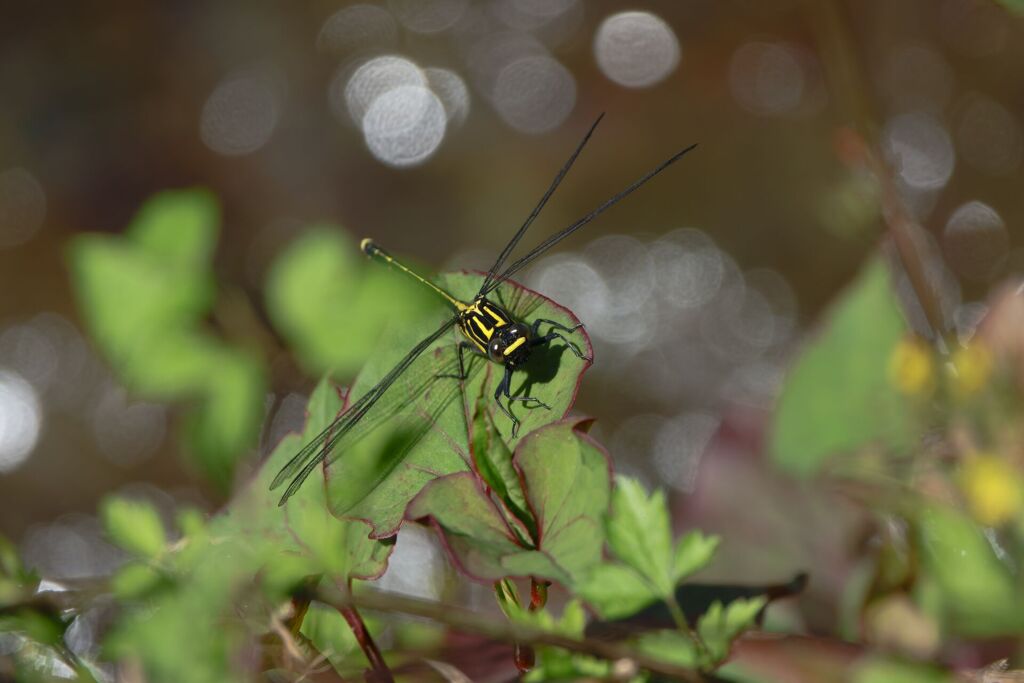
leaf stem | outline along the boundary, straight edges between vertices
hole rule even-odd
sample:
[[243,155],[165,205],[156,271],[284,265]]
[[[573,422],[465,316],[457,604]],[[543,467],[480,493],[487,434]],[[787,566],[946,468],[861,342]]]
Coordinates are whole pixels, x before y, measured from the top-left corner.
[[683,632],[690,638],[697,650],[701,660],[709,660],[709,652],[699,633],[691,626],[674,595],[670,595],[665,601],[674,622],[679,630]]

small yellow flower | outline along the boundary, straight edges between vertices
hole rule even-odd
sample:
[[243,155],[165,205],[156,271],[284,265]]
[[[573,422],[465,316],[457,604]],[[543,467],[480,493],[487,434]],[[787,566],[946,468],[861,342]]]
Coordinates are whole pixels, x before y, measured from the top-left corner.
[[972,514],[977,521],[986,526],[998,526],[1008,521],[1019,512],[1024,501],[1019,473],[1004,459],[994,455],[984,454],[974,456],[965,462],[960,474],[961,489]]
[[952,364],[951,372],[953,389],[958,396],[965,397],[975,394],[986,385],[992,373],[994,364],[991,351],[984,344],[975,341],[954,351],[951,358]]
[[901,340],[894,348],[890,355],[887,371],[889,382],[905,395],[924,395],[930,393],[934,387],[935,373],[935,365],[931,349],[924,341],[917,337],[909,336]]

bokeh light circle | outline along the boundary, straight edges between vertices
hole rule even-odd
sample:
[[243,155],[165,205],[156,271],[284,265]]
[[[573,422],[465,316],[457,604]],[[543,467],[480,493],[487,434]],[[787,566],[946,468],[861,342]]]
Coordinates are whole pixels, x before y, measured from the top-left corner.
[[408,86],[426,87],[427,83],[426,75],[416,64],[404,58],[392,55],[388,55],[369,60],[363,64],[351,75],[344,87],[343,97],[351,120],[358,126],[362,126],[368,112],[375,101],[385,94],[399,87]]
[[468,115],[470,108],[469,90],[461,77],[451,70],[439,68],[428,68],[424,71],[431,90],[438,96],[442,103],[446,112],[449,127],[455,127],[461,125]]
[[42,406],[35,390],[27,381],[18,374],[8,370],[0,369],[0,472],[8,472],[17,468],[27,459],[38,442],[42,421]]
[[929,113],[914,112],[896,116],[886,124],[883,135],[887,155],[903,182],[915,190],[935,190],[944,187],[948,182],[953,172],[956,156],[949,134],[939,121]]
[[652,13],[639,11],[629,11],[616,14],[605,19],[596,33],[593,47],[596,60],[601,70],[608,78],[621,85],[634,88],[649,87],[665,79],[678,65],[680,57],[680,47],[677,37],[667,23]]
[[784,115],[798,108],[803,99],[806,87],[806,76],[800,56],[793,47],[784,43],[762,42],[749,42],[737,49],[732,58],[729,71],[729,80],[732,93],[737,102],[748,111],[760,115]]
[[319,51],[329,54],[342,54],[348,52],[389,47],[397,42],[398,30],[394,17],[387,11],[379,6],[366,4],[356,4],[342,8],[329,17],[322,26],[316,41],[316,46]]
[[219,83],[204,104],[200,119],[200,134],[203,141],[211,150],[226,156],[244,155],[256,151],[268,142],[277,124],[282,105],[281,88],[269,74],[252,72],[229,76]]
[[375,99],[364,117],[362,126],[366,144],[375,157],[387,164],[398,167],[407,167],[422,163],[436,151],[444,138],[447,118],[444,106],[433,92],[424,87],[410,85],[392,89]]
[[390,9],[406,29],[417,33],[428,34],[439,33],[451,27],[461,19],[469,5],[468,0],[389,0],[388,4]]
[[969,279],[983,282],[989,280],[1006,259],[1009,242],[1009,236],[1003,219],[995,209],[981,201],[972,201],[958,207],[948,219],[942,237],[942,246],[951,267],[960,275]]
[[556,60],[546,55],[533,55],[516,59],[501,69],[495,81],[492,93],[494,105],[505,122],[519,131],[534,134],[544,133],[562,124],[571,112],[576,102],[576,83],[570,72]]

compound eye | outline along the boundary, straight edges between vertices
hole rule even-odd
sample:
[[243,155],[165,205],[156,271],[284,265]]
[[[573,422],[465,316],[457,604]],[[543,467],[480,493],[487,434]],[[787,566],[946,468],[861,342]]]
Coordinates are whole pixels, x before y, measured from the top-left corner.
[[505,346],[502,340],[497,338],[490,341],[488,345],[488,354],[491,360],[497,362],[501,362],[503,359],[503,353]]

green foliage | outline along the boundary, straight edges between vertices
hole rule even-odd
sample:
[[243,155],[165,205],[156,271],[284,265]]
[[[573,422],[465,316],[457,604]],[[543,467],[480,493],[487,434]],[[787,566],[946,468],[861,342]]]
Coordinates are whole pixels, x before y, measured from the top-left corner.
[[520,442],[512,462],[522,477],[521,491],[533,516],[529,527],[537,530],[532,534],[508,508],[488,495],[478,479],[468,472],[446,476],[431,483],[410,504],[407,514],[410,519],[429,518],[442,529],[446,543],[464,571],[477,578],[498,579],[510,576],[531,576],[547,578],[569,584],[599,561],[603,540],[601,518],[607,506],[609,482],[607,455],[577,430],[577,423],[567,421],[553,424],[535,431]]
[[612,508],[606,524],[608,545],[621,564],[605,563],[596,567],[577,588],[582,596],[608,620],[626,616],[655,601],[661,600],[674,605],[674,591],[680,581],[702,568],[709,562],[719,541],[718,537],[706,537],[695,531],[684,536],[673,545],[669,516],[663,492],[657,491],[648,497],[640,482],[620,475],[612,499]]
[[679,631],[658,631],[643,635],[636,641],[640,650],[654,657],[683,667],[707,669],[715,666],[727,657],[732,641],[744,631],[753,626],[757,615],[766,603],[763,597],[735,600],[725,607],[719,602],[713,603],[709,610],[698,620],[696,630],[703,646],[703,650],[687,635]]
[[111,657],[141,657],[149,681],[244,681],[245,675],[234,665],[244,644],[251,638],[273,631],[277,608],[294,588],[325,573],[342,582],[348,577],[374,577],[383,572],[392,544],[368,539],[367,525],[335,519],[326,511],[323,486],[311,485],[302,488],[282,509],[267,488],[274,474],[291,456],[299,445],[321,431],[341,407],[341,400],[328,381],[321,382],[309,400],[309,418],[303,434],[288,435],[278,446],[246,489],[235,498],[224,513],[204,526],[192,514],[184,517],[190,531],[177,552],[164,555],[163,568],[167,575],[161,590],[152,594],[141,573],[126,568],[119,577],[119,584],[127,593],[149,595],[136,610],[130,610],[106,643]]
[[316,226],[292,244],[276,259],[269,273],[266,286],[267,308],[273,322],[287,339],[305,368],[314,375],[329,372],[345,377],[353,375],[379,346],[385,332],[394,332],[396,328],[421,327],[441,305],[439,297],[401,274],[367,261],[354,241],[332,226]]
[[[374,528],[374,536],[391,536],[401,523],[407,504],[431,481],[441,476],[470,472],[472,459],[480,460],[473,450],[472,420],[467,419],[480,397],[492,397],[502,368],[476,354],[466,354],[468,379],[463,383],[446,375],[457,374],[456,330],[422,353],[346,440],[343,453],[335,453],[327,470],[328,502],[334,515],[367,520]],[[513,408],[523,422],[519,438],[504,440],[512,449],[527,433],[562,417],[572,404],[585,363],[560,345],[535,353],[524,372],[518,372],[512,388],[515,395],[531,394],[542,398],[552,409],[525,407],[516,403]],[[436,328],[438,320],[396,332],[367,363],[352,389],[352,397],[362,396],[414,346]],[[568,325],[576,324],[570,312],[537,294],[511,283],[498,288],[494,297],[517,318],[528,322],[539,316]],[[480,275],[450,274],[441,279],[441,285],[458,298],[470,300],[480,286]],[[510,423],[492,400],[485,402],[489,420],[507,435]],[[589,343],[582,331],[574,335],[585,351],[589,350]]]
[[963,514],[948,506],[927,503],[918,511],[917,524],[922,563],[939,590],[933,597],[949,631],[963,636],[988,637],[1020,632],[1024,627],[1024,616],[1020,612],[1021,591],[1011,569],[1002,562],[978,526]]
[[855,451],[871,444],[878,444],[896,452],[904,452],[913,442],[915,432],[912,413],[886,375],[890,354],[907,329],[893,292],[886,266],[879,257],[867,265],[856,281],[833,308],[823,329],[790,370],[778,404],[770,446],[771,455],[779,465],[793,473],[814,474],[829,457]]
[[219,222],[218,208],[213,197],[203,190],[164,192],[147,201],[122,237],[92,234],[73,239],[68,253],[73,285],[82,315],[99,347],[130,391],[159,400],[187,400],[192,404],[186,431],[192,449],[205,473],[221,487],[229,485],[236,460],[254,443],[263,414],[265,380],[261,366],[249,352],[228,345],[204,329],[203,319],[213,308],[215,293],[211,263]]
[[166,541],[163,524],[156,509],[148,503],[113,497],[109,497],[102,503],[100,514],[107,532],[113,542],[128,552],[143,558],[154,558],[163,551]]
[[958,679],[935,667],[917,662],[907,662],[881,657],[873,657],[857,666],[852,679],[853,683],[952,683]]

